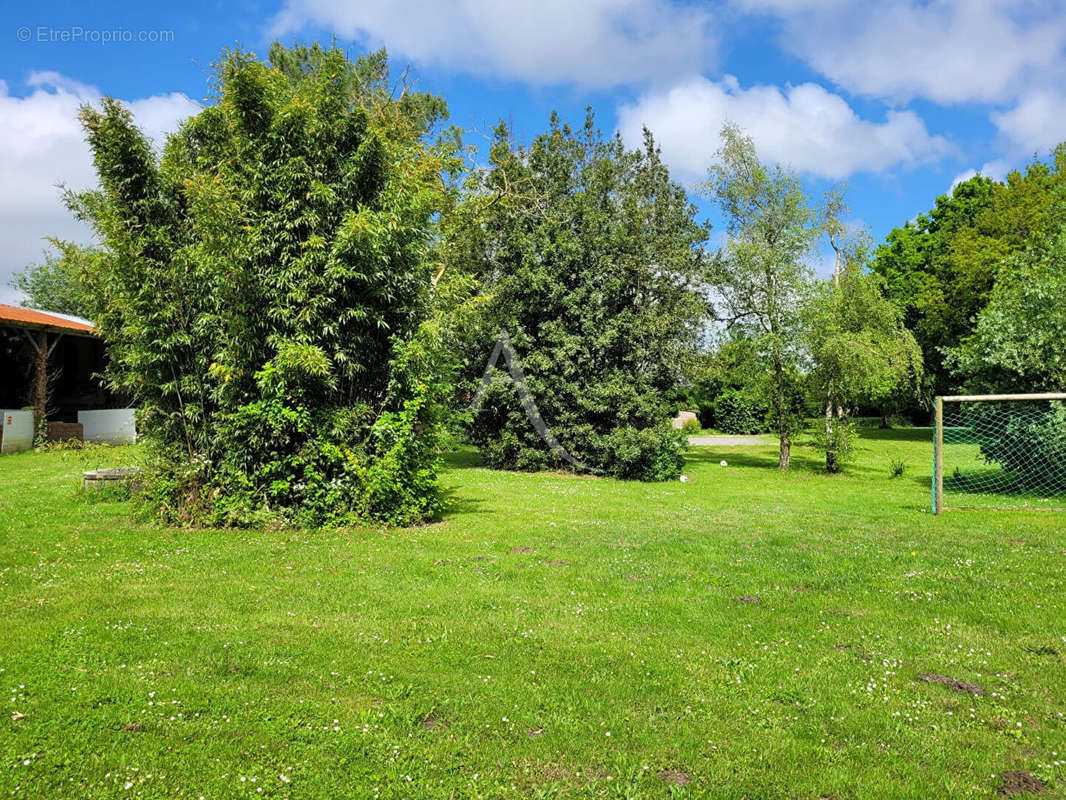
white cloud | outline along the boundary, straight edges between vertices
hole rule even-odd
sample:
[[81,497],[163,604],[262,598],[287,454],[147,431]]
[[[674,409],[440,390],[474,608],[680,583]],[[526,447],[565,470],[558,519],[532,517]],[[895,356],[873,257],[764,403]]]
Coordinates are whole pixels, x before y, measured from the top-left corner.
[[1010,166],[1005,160],[995,160],[984,163],[979,169],[970,168],[966,170],[958,175],[952,180],[948,193],[951,194],[958,185],[974,177],[979,174],[995,181],[1002,181],[1010,170]]
[[903,102],[919,96],[943,104],[967,102],[1000,102],[1011,98],[1033,81],[1057,81],[1065,61],[1063,49],[1066,42],[1066,18],[1060,3],[1029,0],[882,0],[855,4],[846,0],[732,0],[742,11],[767,13],[782,18],[781,46],[797,55],[836,84],[858,94]]
[[954,190],[959,184],[967,181],[974,177],[978,174],[978,170],[970,168],[955,176],[952,181],[949,189],[948,194],[952,194]]
[[664,0],[457,0],[365,0],[343,3],[332,0],[289,0],[272,25],[275,35],[297,32],[306,27],[320,27],[374,46],[385,44],[393,52],[420,63],[438,65],[485,76],[518,79],[535,85],[576,84],[588,87],[603,87],[670,79],[700,71],[713,47],[709,13],[697,4],[679,4]]
[[909,166],[934,161],[955,151],[946,139],[929,134],[922,120],[914,112],[889,110],[883,123],[861,119],[844,99],[816,84],[806,83],[783,90],[773,86],[742,88],[734,77],[726,76],[720,83],[697,77],[665,91],[653,91],[618,110],[619,128],[628,143],[638,143],[642,126],[650,127],[667,161],[683,181],[701,177],[718,149],[720,128],[727,121],[735,123],[753,138],[761,158],[790,165],[803,173],[838,180],[858,172],[879,172],[894,166]]
[[1016,106],[1008,111],[991,113],[991,119],[1001,133],[1005,135],[1015,150],[1030,154],[1036,151],[1047,151],[1066,139],[1066,94],[1055,90],[1036,89],[1026,94]]
[[[26,84],[33,90],[25,97],[12,96],[6,82],[0,81],[0,285],[0,302],[15,302],[18,298],[9,285],[12,273],[39,259],[46,248],[45,236],[53,236],[85,243],[92,234],[85,225],[76,221],[62,204],[58,185],[62,183],[76,190],[95,186],[96,180],[90,153],[77,117],[78,108],[85,103],[97,103],[100,98],[99,90],[54,72],[38,72],[30,75]],[[134,100],[128,104],[138,125],[155,141],[161,143],[165,132],[174,129],[181,120],[197,112],[200,106],[181,93],[170,93]]]

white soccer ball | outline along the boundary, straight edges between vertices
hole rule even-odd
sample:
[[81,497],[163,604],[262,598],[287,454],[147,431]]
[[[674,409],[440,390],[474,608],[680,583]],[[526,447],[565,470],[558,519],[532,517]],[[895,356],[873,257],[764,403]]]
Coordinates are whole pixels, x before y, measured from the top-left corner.
[[727,467],[728,465],[727,461],[726,460],[722,460],[719,464],[723,467]]
[[688,482],[689,478],[685,475],[681,475],[679,479],[682,482]]

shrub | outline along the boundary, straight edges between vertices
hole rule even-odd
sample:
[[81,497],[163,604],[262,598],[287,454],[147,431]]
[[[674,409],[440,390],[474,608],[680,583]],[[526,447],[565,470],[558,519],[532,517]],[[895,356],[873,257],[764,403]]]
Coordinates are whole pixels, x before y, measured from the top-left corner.
[[1032,404],[981,402],[963,407],[963,422],[970,427],[970,433],[986,461],[999,464],[1010,476],[1016,490],[1061,491],[1066,489],[1066,402],[1050,401],[1039,405]]
[[686,419],[681,428],[682,432],[690,435],[699,433],[702,429],[699,419],[691,419]]
[[368,520],[407,524],[433,516],[440,504],[435,478],[443,393],[443,364],[429,312],[433,224],[446,199],[442,178],[457,167],[448,145],[428,148],[423,138],[436,111],[432,97],[414,94],[392,102],[384,59],[372,56],[352,65],[339,50],[272,48],[273,66],[244,53],[227,54],[218,69],[218,101],[184,124],[166,143],[160,160],[119,103],[106,97],[100,111],[85,106],[81,113],[103,190],[69,198],[74,208],[93,223],[106,248],[94,266],[99,323],[109,342],[111,386],[139,402],[139,429],[150,445],[155,474],[147,477],[147,494],[166,518],[195,523],[245,525],[274,520],[310,526]]
[[602,446],[604,450],[602,462],[610,465],[605,472],[612,477],[648,481],[659,481],[672,480],[680,475],[684,465],[684,452],[687,447],[687,439],[683,433],[666,424],[658,427],[639,429],[631,427],[617,427],[603,438]]
[[[683,188],[672,180],[649,133],[641,149],[628,151],[619,137],[603,138],[589,115],[582,130],[573,130],[553,116],[548,131],[516,152],[506,126],[497,130],[487,169],[473,172],[467,201],[448,240],[457,261],[467,265],[481,301],[479,322],[468,327],[479,334],[467,339],[463,394],[475,392],[499,330],[509,336],[538,412],[564,451],[600,473],[647,480],[664,480],[679,475],[684,434],[663,432],[670,409],[669,397],[681,377],[681,362],[696,349],[707,307],[700,282],[707,271],[699,244],[707,237]],[[535,430],[523,399],[516,394],[505,371],[499,370],[471,424],[471,437],[490,466],[523,469],[566,467],[566,463]]]
[[727,390],[715,400],[714,411],[714,427],[722,432],[732,434],[751,434],[763,432],[767,429],[766,421],[768,408],[764,403],[736,390]]

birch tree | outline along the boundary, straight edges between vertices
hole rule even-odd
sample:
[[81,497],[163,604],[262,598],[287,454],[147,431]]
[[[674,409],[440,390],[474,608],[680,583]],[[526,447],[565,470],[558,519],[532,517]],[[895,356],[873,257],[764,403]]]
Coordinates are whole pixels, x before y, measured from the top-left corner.
[[824,444],[827,472],[838,472],[850,442],[848,419],[851,409],[861,402],[877,405],[902,394],[917,395],[922,377],[922,354],[913,334],[904,327],[901,309],[883,295],[883,279],[865,269],[865,254],[869,252],[867,238],[862,237],[848,245],[834,237],[833,246],[837,259],[832,280],[823,282],[806,326],[807,349],[813,365],[810,379],[825,405]]
[[798,395],[799,369],[803,344],[804,309],[815,285],[814,273],[807,262],[822,227],[820,214],[811,206],[796,174],[781,166],[764,164],[757,155],[753,141],[733,124],[723,126],[717,163],[709,169],[708,179],[702,187],[705,194],[718,202],[726,221],[727,240],[715,257],[715,318],[730,328],[739,326],[755,341],[770,374],[770,422],[779,439],[779,468],[786,471],[790,464],[791,439],[798,420],[794,398]]

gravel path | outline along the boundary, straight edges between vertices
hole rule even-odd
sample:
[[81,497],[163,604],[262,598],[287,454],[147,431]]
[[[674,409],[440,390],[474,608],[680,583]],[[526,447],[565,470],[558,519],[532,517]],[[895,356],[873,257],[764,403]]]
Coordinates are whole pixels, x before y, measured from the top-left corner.
[[693,446],[750,446],[772,444],[773,442],[761,436],[711,435],[713,436],[692,436],[688,437],[689,444]]

